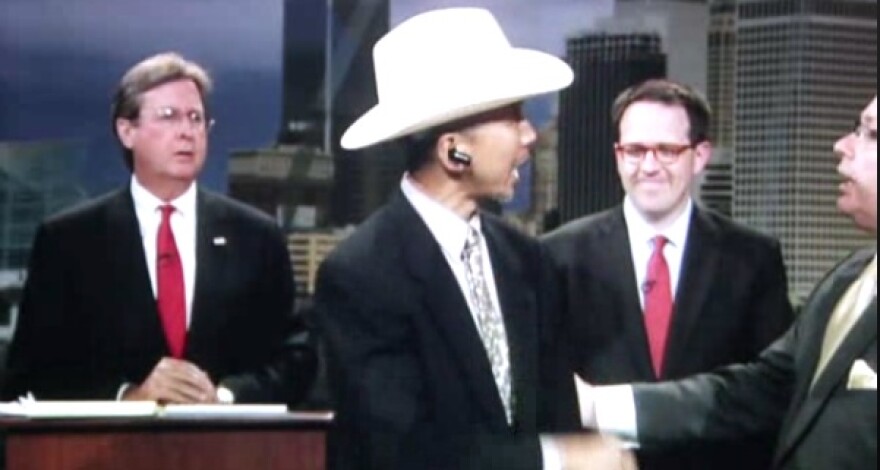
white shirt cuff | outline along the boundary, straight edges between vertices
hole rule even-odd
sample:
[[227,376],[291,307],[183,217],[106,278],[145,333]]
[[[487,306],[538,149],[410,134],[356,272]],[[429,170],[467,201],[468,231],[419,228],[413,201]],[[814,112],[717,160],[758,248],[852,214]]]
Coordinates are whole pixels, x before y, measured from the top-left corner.
[[218,386],[216,390],[216,397],[218,402],[222,404],[233,404],[235,401],[235,397],[233,392],[229,389],[223,386]]
[[592,391],[595,405],[595,420],[597,427],[601,432],[613,434],[630,446],[637,447],[638,436],[634,393],[631,385],[614,385],[593,387]]
[[633,388],[629,385],[591,386],[575,375],[574,379],[579,404],[582,426],[595,429],[603,433],[612,434],[623,441],[626,447],[637,447],[637,424]]
[[563,466],[562,457],[558,446],[551,436],[539,436],[542,458],[542,470],[563,470]]

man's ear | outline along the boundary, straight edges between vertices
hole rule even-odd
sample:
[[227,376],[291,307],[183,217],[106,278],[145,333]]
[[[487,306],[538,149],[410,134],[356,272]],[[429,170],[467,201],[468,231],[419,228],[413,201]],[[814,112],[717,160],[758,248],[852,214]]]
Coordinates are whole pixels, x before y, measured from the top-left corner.
[[133,146],[134,136],[137,131],[137,128],[131,120],[122,118],[117,118],[115,122],[115,129],[121,143],[124,147],[130,150]]
[[446,133],[439,137],[435,146],[435,158],[437,158],[440,165],[450,173],[459,174],[464,173],[467,169],[469,165],[458,159],[452,157],[452,155],[458,148],[458,142],[461,140],[459,135],[455,133]]
[[703,172],[711,160],[713,149],[711,142],[707,141],[703,141],[694,147],[694,175],[699,174]]

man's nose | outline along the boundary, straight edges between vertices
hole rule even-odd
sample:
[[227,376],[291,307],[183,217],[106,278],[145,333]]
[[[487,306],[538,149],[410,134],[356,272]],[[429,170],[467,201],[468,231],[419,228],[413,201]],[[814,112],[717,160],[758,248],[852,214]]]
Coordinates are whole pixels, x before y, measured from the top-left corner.
[[850,133],[843,136],[834,144],[833,148],[833,152],[836,158],[841,159],[854,155],[854,145],[855,137],[853,133]]
[[645,153],[642,159],[640,164],[640,168],[644,171],[651,172],[655,171],[661,167],[661,165],[656,155],[657,149],[648,149]]

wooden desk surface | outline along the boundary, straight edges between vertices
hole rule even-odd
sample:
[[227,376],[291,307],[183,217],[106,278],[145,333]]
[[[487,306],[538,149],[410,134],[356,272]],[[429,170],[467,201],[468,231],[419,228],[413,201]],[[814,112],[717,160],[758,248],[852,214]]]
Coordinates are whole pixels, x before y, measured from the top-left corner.
[[326,466],[326,432],[332,424],[329,419],[305,419],[288,416],[246,418],[188,417],[165,418],[161,417],[108,419],[42,419],[0,418],[0,430],[7,435],[6,470],[160,470],[164,469],[209,470],[324,470]]

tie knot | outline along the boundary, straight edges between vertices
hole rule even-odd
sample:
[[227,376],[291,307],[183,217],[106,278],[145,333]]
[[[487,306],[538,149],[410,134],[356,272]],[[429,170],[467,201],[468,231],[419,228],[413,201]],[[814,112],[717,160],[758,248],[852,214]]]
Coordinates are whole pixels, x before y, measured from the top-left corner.
[[473,252],[477,249],[479,245],[480,233],[473,226],[469,226],[468,231],[463,250],[462,255],[462,259],[468,259]]
[[174,206],[169,204],[168,204],[160,206],[163,221],[167,221],[170,217],[175,211],[176,210]]
[[665,236],[661,235],[658,235],[653,239],[654,251],[662,251],[668,241],[668,240]]

